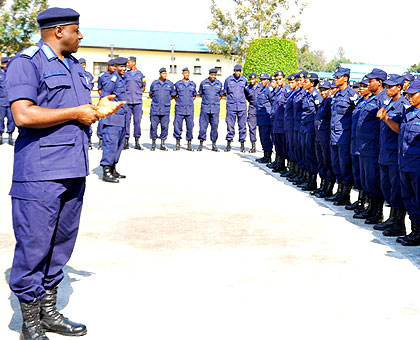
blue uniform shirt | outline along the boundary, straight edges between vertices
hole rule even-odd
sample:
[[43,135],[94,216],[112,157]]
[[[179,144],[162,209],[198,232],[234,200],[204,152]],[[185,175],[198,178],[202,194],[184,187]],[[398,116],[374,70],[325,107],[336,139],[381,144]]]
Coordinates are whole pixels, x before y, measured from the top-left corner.
[[[380,144],[379,163],[383,165],[389,165],[398,163],[398,133],[394,132],[382,119],[380,122]],[[401,96],[395,103],[391,98],[388,103],[386,103],[385,108],[387,111],[387,115],[389,119],[395,122],[399,125],[401,124],[401,120],[407,109],[411,107],[408,101],[405,97]]]
[[367,101],[368,100],[363,97],[359,99],[355,108],[353,111],[352,116],[351,142],[350,151],[350,152],[352,156],[360,155],[360,143],[358,138],[357,137],[357,124],[360,114],[361,110],[363,109],[367,102]]
[[86,71],[85,70],[85,74],[88,80],[89,86],[91,91],[93,89],[94,85],[94,78],[92,74],[90,72]]
[[175,96],[176,94],[175,88],[172,82],[167,79],[162,82],[158,79],[153,81],[150,88],[150,94],[153,95],[152,100],[150,115],[169,115],[170,113],[171,102],[171,98]]
[[134,71],[128,70],[125,74],[124,79],[125,79],[127,94],[127,104],[141,104],[142,102],[143,87],[145,87],[146,83],[145,78],[141,71],[138,70]]
[[331,108],[332,98],[327,96],[321,103],[318,108],[314,118],[315,136],[315,141],[322,142],[329,141],[331,132],[330,126],[331,116]]
[[272,109],[273,113],[273,133],[284,133],[284,124],[285,106],[288,98],[292,92],[290,88],[287,85],[282,88],[276,88],[275,95],[273,99],[273,105]]
[[[83,67],[79,64],[78,60],[71,56],[67,58],[67,65],[56,56],[52,49],[41,40],[38,45],[30,47],[17,54],[8,64],[8,72],[14,76],[5,78],[10,103],[19,100],[29,100],[41,107],[54,109],[59,108],[68,108],[91,103],[90,91]],[[88,175],[88,139],[89,127],[76,121],[70,121],[59,125],[43,129],[36,129],[21,127],[15,146],[15,151],[13,177],[13,181],[36,181],[83,177]],[[19,193],[11,192],[15,197],[19,197]]]
[[380,119],[377,117],[377,113],[381,108],[385,106],[385,101],[390,99],[389,98],[384,90],[376,96],[372,96],[367,100],[366,104],[360,112],[360,115],[358,120],[356,133],[359,144],[360,155],[365,156],[378,156],[379,152]]
[[176,96],[175,113],[181,115],[194,115],[194,99],[197,95],[196,84],[192,81],[185,82],[184,80],[180,80],[175,83]]
[[294,97],[297,93],[296,89],[290,93],[285,104],[284,121],[284,130],[287,131],[293,131],[294,129]]
[[199,92],[202,97],[201,112],[209,114],[219,114],[220,110],[220,99],[223,95],[222,83],[217,79],[213,82],[210,81],[208,77],[202,81],[199,88]]
[[[101,96],[115,95],[116,96],[112,101],[127,101],[127,96],[125,82],[123,78],[116,71],[106,84],[102,91]],[[125,116],[127,112],[126,105],[124,105],[114,114],[107,117],[103,120],[104,125],[109,125],[122,127],[125,126]]]
[[296,93],[293,97],[293,105],[294,125],[294,131],[299,131],[301,126],[302,103],[305,93],[307,92],[301,88],[296,89]]
[[6,72],[0,70],[0,106],[5,106],[5,107],[9,106],[8,97],[7,99],[6,80]]
[[314,122],[316,113],[321,104],[323,99],[317,89],[313,89],[312,93],[305,91],[306,93],[303,98],[302,105],[301,123],[304,132],[314,131],[315,127]]
[[98,90],[103,90],[103,89],[112,76],[113,75],[108,72],[102,72],[98,77]]
[[246,111],[247,107],[245,93],[245,88],[247,85],[247,79],[241,75],[238,79],[233,75],[229,75],[231,76],[227,77],[224,83],[224,94],[227,98],[226,106],[227,110],[232,111]]
[[251,116],[255,116],[256,114],[256,104],[257,98],[259,93],[263,87],[260,83],[257,82],[255,86],[250,85],[249,83],[245,89],[245,96],[249,103],[248,111],[248,115]]
[[269,85],[263,89],[259,92],[256,105],[257,111],[256,118],[257,116],[257,125],[262,126],[268,126],[272,125],[272,120],[271,116],[272,114],[273,88]]
[[400,128],[398,144],[399,148],[399,170],[407,172],[420,172],[420,109],[415,109],[414,107],[410,107],[402,117]]
[[357,92],[348,85],[343,91],[339,90],[335,95],[332,100],[331,113],[331,145],[344,144],[350,144],[351,140],[350,141],[352,118],[352,113],[356,105],[359,96]]

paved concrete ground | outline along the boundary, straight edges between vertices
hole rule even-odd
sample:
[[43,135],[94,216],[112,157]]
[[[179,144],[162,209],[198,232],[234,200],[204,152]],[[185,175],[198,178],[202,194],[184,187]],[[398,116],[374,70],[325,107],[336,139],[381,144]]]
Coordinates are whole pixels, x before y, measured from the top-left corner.
[[[239,154],[237,141],[233,153],[198,152],[124,151],[118,170],[129,177],[118,184],[107,184],[100,180],[101,172],[98,166],[101,153],[97,150],[90,151],[92,173],[89,177],[80,232],[74,254],[66,269],[66,277],[60,288],[59,306],[68,317],[88,323],[88,333],[83,339],[211,340],[262,339],[394,339],[418,337],[420,316],[420,248],[406,249],[351,218],[351,214],[301,192],[253,161],[257,155]],[[17,301],[10,293],[7,282],[12,259],[14,242],[11,224],[9,191],[13,148],[3,144],[0,148],[2,163],[0,181],[0,271],[4,274],[0,280],[0,339],[17,339],[20,320]],[[225,124],[221,120],[219,144],[223,147]],[[144,130],[143,145],[148,146],[148,132]],[[50,339],[64,339],[51,333]]]

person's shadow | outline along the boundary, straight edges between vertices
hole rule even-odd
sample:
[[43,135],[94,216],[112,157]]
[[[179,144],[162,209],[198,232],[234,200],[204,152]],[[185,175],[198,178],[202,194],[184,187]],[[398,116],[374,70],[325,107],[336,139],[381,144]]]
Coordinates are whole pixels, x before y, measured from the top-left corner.
[[[69,274],[73,274],[78,275],[82,277],[86,277],[90,276],[95,273],[80,270],[76,270],[70,266],[64,266],[64,277],[59,286],[57,300],[57,306],[58,310],[64,309],[67,305],[69,301],[70,296],[73,292],[72,283],[81,280],[78,278],[70,278]],[[9,324],[9,329],[20,332],[22,324],[22,318],[19,301],[16,297],[12,291],[9,298],[13,313],[13,315]],[[5,275],[6,281],[9,283],[11,269],[10,268],[6,270]]]

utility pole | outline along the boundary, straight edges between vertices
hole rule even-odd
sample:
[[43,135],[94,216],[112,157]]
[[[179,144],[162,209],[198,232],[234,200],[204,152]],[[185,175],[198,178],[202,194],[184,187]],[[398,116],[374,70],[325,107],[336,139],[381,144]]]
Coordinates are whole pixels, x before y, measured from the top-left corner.
[[110,43],[110,58],[113,59],[114,57],[114,43]]
[[175,59],[174,54],[174,48],[175,44],[173,43],[171,43],[171,60],[172,76],[172,82],[174,83],[175,74],[174,63]]

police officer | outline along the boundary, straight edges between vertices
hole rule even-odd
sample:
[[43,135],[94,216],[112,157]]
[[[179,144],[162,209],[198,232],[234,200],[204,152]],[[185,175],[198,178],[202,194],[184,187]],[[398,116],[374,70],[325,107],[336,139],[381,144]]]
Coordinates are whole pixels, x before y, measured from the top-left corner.
[[406,90],[408,87],[411,81],[413,81],[415,78],[412,74],[408,72],[404,72],[403,74],[404,80],[403,91],[407,91]]
[[0,70],[0,146],[3,142],[3,138],[2,135],[5,131],[5,127],[4,123],[6,118],[7,120],[6,130],[8,134],[8,144],[13,146],[13,133],[15,129],[15,125],[7,96],[6,83],[6,66],[10,59],[9,57],[1,57],[2,66],[2,70]]
[[[100,96],[102,92],[102,90],[106,85],[115,71],[115,64],[114,59],[112,59],[108,61],[108,69],[106,72],[102,72],[98,77],[98,92]],[[97,131],[97,135],[99,139],[98,148],[98,149],[102,149],[102,142],[103,142],[102,138],[103,120],[98,121]]]
[[128,58],[128,69],[124,77],[127,91],[127,110],[128,112],[126,118],[126,131],[124,149],[129,149],[129,144],[130,130],[131,116],[133,116],[134,133],[135,143],[135,149],[142,150],[139,140],[141,136],[141,121],[143,112],[142,107],[142,96],[146,86],[146,80],[143,74],[136,66],[136,57],[132,56]]
[[256,159],[256,162],[266,164],[271,162],[272,150],[273,146],[272,137],[272,113],[273,89],[270,85],[270,76],[266,73],[262,73],[260,76],[260,82],[263,87],[259,93],[257,99],[256,107],[257,109],[256,118],[257,116],[257,124],[259,132],[260,140],[263,150],[264,155],[262,158]]
[[400,128],[394,126],[395,130],[399,132],[398,146],[400,150],[398,154],[401,186],[404,205],[411,221],[411,233],[405,236],[399,236],[396,241],[405,246],[416,246],[420,245],[420,79],[415,79],[410,84],[406,91],[411,107],[403,114]]
[[204,142],[206,139],[207,130],[209,123],[211,127],[210,138],[212,142],[212,151],[219,152],[216,143],[218,136],[218,130],[220,107],[220,101],[223,95],[223,87],[221,82],[216,79],[217,73],[216,67],[209,70],[209,77],[202,81],[199,88],[199,94],[202,98],[199,122],[200,127],[198,139],[200,140],[200,144],[197,150],[202,151]]
[[191,142],[193,138],[194,116],[194,101],[197,95],[196,86],[194,82],[189,80],[190,72],[187,67],[182,70],[183,75],[183,79],[178,81],[175,85],[176,94],[176,98],[174,126],[174,137],[176,140],[176,145],[174,149],[176,151],[180,150],[180,142],[182,135],[182,128],[183,122],[185,119],[187,131],[186,137],[187,143],[187,151],[193,151]]
[[355,214],[353,218],[366,219],[365,224],[377,224],[383,221],[383,209],[384,197],[381,189],[378,160],[379,156],[380,128],[380,120],[377,116],[378,111],[384,107],[386,101],[389,99],[383,87],[383,83],[387,78],[387,73],[380,69],[374,68],[371,73],[365,75],[369,80],[368,87],[372,94],[361,111],[358,120],[356,133],[359,145],[360,157],[360,172],[362,188],[366,192],[369,202],[369,206],[367,210]]
[[78,28],[79,14],[72,9],[50,8],[38,14],[37,20],[41,29],[41,39],[39,43],[17,54],[9,64],[7,71],[16,76],[6,78],[9,100],[19,133],[16,143],[14,159],[13,180],[11,189],[13,224],[16,240],[15,251],[9,284],[20,303],[23,319],[20,340],[48,340],[45,331],[58,333],[62,335],[78,336],[86,334],[86,326],[71,321],[58,312],[56,305],[58,285],[64,277],[63,268],[70,258],[76,240],[85,189],[85,177],[88,173],[88,126],[118,109],[124,103],[111,103],[108,98],[101,99],[97,107],[91,105],[89,86],[82,67],[72,53],[76,52],[83,37]]
[[350,194],[353,180],[350,151],[351,137],[351,130],[352,114],[359,96],[357,92],[348,85],[350,76],[350,69],[341,67],[338,67],[336,71],[333,75],[335,79],[335,85],[339,87],[332,100],[331,113],[331,155],[333,170],[335,174],[338,185],[337,193],[325,199],[329,201],[334,201],[334,205],[346,205],[350,204]]
[[[79,61],[79,62],[82,66],[85,72],[85,75],[87,79],[89,84],[90,90],[92,90],[94,86],[94,78],[92,74],[90,72],[86,71],[86,61],[84,58],[80,58]],[[89,126],[89,149],[92,149],[92,146],[91,137],[93,133],[92,126]]]
[[401,120],[406,111],[410,106],[409,102],[401,93],[404,83],[404,77],[396,74],[388,74],[387,78],[383,83],[385,86],[387,96],[392,99],[385,101],[385,106],[378,111],[377,117],[381,119],[380,126],[380,141],[379,162],[381,187],[386,203],[387,201],[391,208],[390,217],[384,222],[374,226],[375,230],[384,230],[384,236],[403,236],[406,234],[405,221],[406,212],[401,195],[401,189],[398,165],[398,133]]
[[262,90],[262,85],[258,82],[256,73],[252,73],[248,75],[249,80],[249,84],[245,87],[245,95],[247,100],[249,104],[248,111],[248,116],[247,120],[251,145],[250,153],[256,153],[256,143],[257,139],[256,132],[257,123],[256,116],[256,102],[258,94]]
[[[126,176],[119,173],[116,169],[116,165],[119,161],[124,144],[126,115],[127,113],[126,104],[119,109],[117,113],[104,119],[102,132],[103,138],[103,150],[102,157],[100,164],[103,168],[103,181],[111,183],[118,183],[120,178],[126,178]],[[116,71],[112,76],[102,91],[102,96],[116,95],[114,101],[122,101],[126,102],[127,96],[124,76],[125,78],[126,67],[128,59],[124,57],[119,57],[114,59]]]
[[[151,149],[153,152],[156,148],[156,139],[160,138],[161,140],[160,150],[166,151],[168,150],[165,144],[168,134],[170,116],[171,100],[176,94],[175,88],[172,82],[167,79],[167,71],[164,67],[159,70],[160,76],[159,80],[154,80],[151,85],[149,95],[152,100],[150,115],[151,124],[150,133],[150,137],[152,140],[152,145]],[[161,134],[158,138],[157,132],[159,123],[161,127]]]

